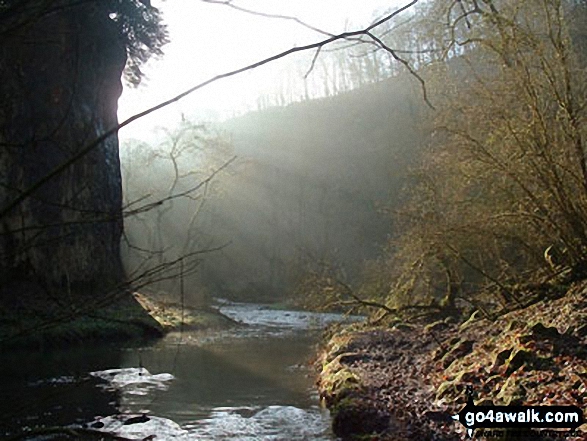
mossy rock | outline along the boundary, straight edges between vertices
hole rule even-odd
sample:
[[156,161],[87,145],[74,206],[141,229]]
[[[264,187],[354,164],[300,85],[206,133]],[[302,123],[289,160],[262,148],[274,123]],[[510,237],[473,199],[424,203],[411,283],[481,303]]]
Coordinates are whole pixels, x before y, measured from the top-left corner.
[[503,380],[503,376],[499,374],[495,374],[497,375],[492,375],[487,378],[484,382],[483,388],[486,392],[483,393],[493,393],[493,392],[498,384],[500,384]]
[[357,391],[361,389],[360,381],[359,377],[350,370],[342,365],[339,360],[346,354],[341,354],[330,362],[324,363],[320,377],[319,386],[321,397],[325,399],[326,403],[329,407],[337,403],[341,396],[351,391]]
[[330,363],[340,355],[348,352],[349,345],[352,340],[351,335],[342,335],[334,337],[329,341],[327,346],[325,350],[325,362]]
[[339,355],[339,361],[341,364],[348,365],[352,364],[356,362],[360,362],[365,360],[369,358],[369,355],[365,353],[354,352],[350,352],[348,353],[344,353]]
[[556,327],[551,326],[549,327],[545,326],[540,322],[532,326],[531,330],[534,335],[544,338],[559,338],[561,335]]
[[436,399],[439,400],[447,396],[451,398],[455,397],[458,393],[458,389],[456,384],[453,380],[448,380],[441,383],[436,392]]
[[527,350],[523,349],[518,349],[513,351],[512,351],[505,363],[506,365],[505,375],[510,375],[524,365],[532,365],[536,356],[531,352]]
[[504,405],[522,405],[527,394],[526,390],[518,379],[510,376],[505,382],[500,391],[496,396],[496,400]]
[[556,340],[561,338],[562,336],[558,331],[556,327],[548,327],[544,326],[540,321],[530,328],[530,334],[524,335],[520,337],[520,342],[524,343],[535,340]]
[[442,357],[441,362],[445,369],[449,367],[456,359],[462,358],[469,354],[473,351],[473,347],[475,342],[472,340],[460,339],[457,344],[453,345],[451,349]]
[[88,342],[107,342],[125,340],[141,340],[158,338],[164,335],[164,330],[159,323],[155,320],[130,296],[121,296],[109,305],[90,311],[80,305],[71,304],[68,311],[61,311],[49,310],[43,313],[32,311],[19,317],[18,323],[0,321],[0,348],[41,348],[66,346]]
[[494,357],[493,364],[490,372],[494,372],[508,360],[512,354],[513,348],[508,348],[510,349],[505,349],[496,354],[495,359]]
[[523,329],[526,325],[524,323],[516,319],[512,319],[514,320],[509,321],[504,330],[505,333],[511,332],[511,331]]
[[464,394],[465,390],[466,384],[476,383],[476,374],[472,372],[464,370],[458,373],[456,376],[449,380],[445,381],[437,388],[436,397],[438,399],[445,398],[449,398],[452,400],[456,399]]
[[322,357],[322,367],[318,384],[320,395],[331,412],[333,432],[339,437],[346,440],[357,440],[380,439],[375,435],[388,429],[390,422],[390,415],[379,403],[370,398],[372,394],[365,389],[359,376],[346,366],[347,364],[363,359],[366,355],[360,352],[354,352],[352,349],[357,341],[356,336],[343,335],[335,337],[330,340],[326,351]]
[[396,324],[392,327],[394,328],[401,331],[409,332],[414,331],[415,328],[416,330],[416,326],[408,323],[402,322],[400,322]]
[[324,376],[321,384],[323,385],[322,390],[329,396],[335,396],[340,394],[343,390],[350,389],[358,389],[358,385],[360,384],[358,377],[348,369],[341,369],[331,374],[327,374]]
[[451,325],[444,320],[438,320],[424,327],[425,332],[430,333],[434,333],[441,332],[449,328],[450,326]]
[[134,292],[133,296],[155,321],[167,332],[182,330],[223,329],[232,327],[239,324],[239,323],[221,313],[216,309],[209,307],[194,307],[168,302],[157,301],[144,294]]
[[481,314],[480,310],[475,310],[468,319],[459,326],[459,330],[462,331],[464,330],[478,320]]
[[510,375],[519,369],[524,366],[534,370],[545,370],[553,368],[553,361],[550,359],[545,357],[541,357],[530,351],[525,349],[519,349],[512,352],[506,362],[506,366],[505,375]]

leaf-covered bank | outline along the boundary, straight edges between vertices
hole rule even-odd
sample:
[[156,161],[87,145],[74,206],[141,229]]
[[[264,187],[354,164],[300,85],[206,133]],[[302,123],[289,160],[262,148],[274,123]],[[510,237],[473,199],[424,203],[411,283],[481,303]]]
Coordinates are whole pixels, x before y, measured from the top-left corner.
[[[583,408],[587,393],[587,280],[573,284],[563,298],[538,302],[526,308],[510,312],[493,321],[473,317],[462,324],[449,319],[430,323],[420,322],[416,324],[398,323],[390,328],[358,327],[337,332],[329,341],[320,356],[318,385],[320,393],[333,415],[333,430],[343,439],[412,440],[436,439],[443,440],[463,439],[464,428],[450,418],[465,405],[465,389],[469,384],[474,390],[476,404],[573,405]],[[587,439],[587,427],[581,425],[582,437],[566,437],[570,440]]]

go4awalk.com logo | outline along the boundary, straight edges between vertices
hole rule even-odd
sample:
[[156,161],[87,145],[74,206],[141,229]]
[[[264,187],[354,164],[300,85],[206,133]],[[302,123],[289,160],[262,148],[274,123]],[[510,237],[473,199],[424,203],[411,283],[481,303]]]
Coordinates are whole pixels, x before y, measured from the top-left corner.
[[582,410],[576,406],[477,406],[473,404],[472,391],[468,390],[467,404],[460,412],[452,417],[466,427],[469,436],[472,437],[473,431],[480,428],[487,429],[506,429],[510,428],[519,429],[568,429],[573,430],[580,426],[584,421]]

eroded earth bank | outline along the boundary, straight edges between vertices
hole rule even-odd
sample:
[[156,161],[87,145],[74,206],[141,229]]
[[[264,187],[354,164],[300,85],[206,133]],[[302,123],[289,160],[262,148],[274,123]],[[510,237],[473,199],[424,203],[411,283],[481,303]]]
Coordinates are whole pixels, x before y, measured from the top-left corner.
[[[333,415],[333,431],[343,439],[404,440],[465,440],[465,428],[450,418],[464,407],[466,401],[465,388],[472,386],[476,405],[575,405],[582,409],[587,395],[587,281],[572,284],[565,296],[554,300],[543,300],[525,308],[510,312],[494,320],[474,316],[462,324],[451,318],[427,323],[396,323],[383,328],[365,325],[340,330],[330,337],[318,360],[319,375],[318,384],[321,396]],[[577,429],[581,436],[566,436],[567,440],[587,439],[587,427],[583,425]],[[515,439],[506,434],[500,439]]]

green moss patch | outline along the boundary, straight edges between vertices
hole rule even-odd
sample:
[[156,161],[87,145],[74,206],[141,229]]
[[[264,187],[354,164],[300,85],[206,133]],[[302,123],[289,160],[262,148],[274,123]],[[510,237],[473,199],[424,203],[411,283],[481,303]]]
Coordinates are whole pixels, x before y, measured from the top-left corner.
[[[433,439],[453,440],[462,439],[462,427],[449,418],[465,406],[467,385],[473,387],[476,405],[574,405],[584,409],[587,398],[587,280],[573,285],[565,296],[536,302],[525,308],[510,312],[494,320],[474,316],[461,325],[439,321],[419,324],[410,328],[360,329],[338,331],[331,337],[321,358],[319,388],[333,414],[333,427],[336,434],[344,439],[412,440]],[[363,421],[364,430],[359,427],[359,421]],[[435,417],[426,419],[426,413]],[[587,431],[586,425],[579,430]]]
[[12,311],[0,310],[0,346],[7,348],[59,346],[92,341],[132,340],[161,337],[164,333],[163,327],[155,320],[129,295],[121,295],[105,306],[91,307],[91,303],[77,305],[72,303],[58,307],[52,302],[37,301],[29,308],[18,308]]
[[138,293],[133,293],[134,297],[148,314],[166,331],[187,330],[224,329],[236,325],[235,321],[212,308],[201,307],[199,308],[169,302],[159,301],[147,295]]
[[9,309],[0,307],[0,347],[7,348],[64,346],[92,341],[135,340],[139,341],[161,337],[167,332],[175,330],[214,329],[226,328],[235,325],[234,321],[212,309],[182,307],[178,305],[161,302],[142,294],[121,293],[106,303],[97,304],[93,299],[77,302],[57,302],[53,299],[37,299],[33,302],[23,302]]

